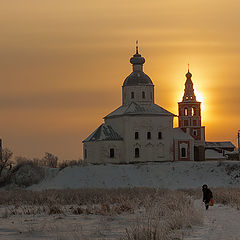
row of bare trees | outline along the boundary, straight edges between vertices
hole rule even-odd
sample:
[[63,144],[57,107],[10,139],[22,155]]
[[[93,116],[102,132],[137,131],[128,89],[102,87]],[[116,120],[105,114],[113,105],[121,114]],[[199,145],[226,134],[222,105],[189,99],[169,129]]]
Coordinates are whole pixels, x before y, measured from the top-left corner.
[[4,174],[4,176],[6,176],[10,173],[13,167],[14,166],[30,162],[38,166],[43,166],[47,167],[56,168],[58,165],[58,157],[51,153],[46,152],[42,159],[36,158],[30,159],[28,158],[19,156],[15,157],[15,161],[12,160],[13,154],[13,153],[10,149],[6,148],[4,148],[1,150],[0,157],[0,178],[2,178]]
[[39,166],[43,166],[47,167],[56,168],[58,165],[58,157],[51,153],[48,152],[47,151],[43,157],[44,158],[36,158],[30,159],[25,157],[19,156],[15,157],[15,161],[17,165],[29,162],[31,162],[36,165]]

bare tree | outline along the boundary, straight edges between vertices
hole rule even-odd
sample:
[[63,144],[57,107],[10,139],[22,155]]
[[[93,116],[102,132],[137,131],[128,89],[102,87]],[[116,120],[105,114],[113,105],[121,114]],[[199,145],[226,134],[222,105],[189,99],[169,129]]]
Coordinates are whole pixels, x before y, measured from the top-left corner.
[[8,171],[10,171],[12,167],[12,162],[10,161],[12,157],[13,153],[12,151],[7,148],[3,148],[5,149],[2,149],[2,152],[0,160],[0,177],[2,177],[3,170],[8,168]]
[[44,157],[43,158],[44,162],[46,162],[46,166],[50,167],[55,168],[57,167],[58,157],[50,153],[46,152]]

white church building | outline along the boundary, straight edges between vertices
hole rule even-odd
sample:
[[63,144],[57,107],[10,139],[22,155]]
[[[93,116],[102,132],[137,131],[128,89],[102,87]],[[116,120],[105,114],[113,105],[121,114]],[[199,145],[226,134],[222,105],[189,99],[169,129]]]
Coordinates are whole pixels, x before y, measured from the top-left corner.
[[177,161],[186,160],[190,161],[197,160],[204,160],[205,132],[205,128],[201,126],[201,103],[196,101],[190,71],[186,75],[186,79],[184,95],[182,101],[178,103],[179,107],[179,128],[173,128],[173,118],[177,116],[156,104],[154,100],[154,85],[150,77],[143,72],[143,66],[145,59],[138,53],[138,47],[136,47],[136,52],[130,60],[133,71],[125,80],[122,87],[122,105],[115,110],[104,117],[104,123],[100,126],[83,141],[83,149],[84,161],[91,163],[126,163],[164,161]]

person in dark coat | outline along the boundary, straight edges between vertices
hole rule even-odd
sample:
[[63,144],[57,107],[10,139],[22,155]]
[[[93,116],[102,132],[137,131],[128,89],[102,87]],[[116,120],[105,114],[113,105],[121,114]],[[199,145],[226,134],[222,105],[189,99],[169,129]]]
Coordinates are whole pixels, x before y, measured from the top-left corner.
[[205,183],[202,187],[203,195],[203,201],[205,204],[206,210],[208,210],[209,206],[210,199],[214,197],[213,196],[212,192]]

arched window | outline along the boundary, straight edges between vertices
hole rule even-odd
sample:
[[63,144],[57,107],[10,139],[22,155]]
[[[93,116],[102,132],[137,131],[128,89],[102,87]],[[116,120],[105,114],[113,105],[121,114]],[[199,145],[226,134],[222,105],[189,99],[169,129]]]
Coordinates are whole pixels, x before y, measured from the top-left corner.
[[186,107],[184,110],[184,116],[187,116],[188,114],[188,109]]
[[142,98],[145,99],[145,92],[143,90],[142,94]]
[[110,148],[110,158],[114,158],[114,148]]
[[162,132],[158,132],[158,139],[162,139]]
[[191,109],[191,114],[192,116],[196,115],[196,110],[193,106]]
[[135,158],[139,158],[140,154],[139,153],[139,148],[135,148]]
[[134,92],[131,92],[131,99],[134,99]]
[[147,132],[147,139],[151,139],[151,132]]
[[193,130],[193,135],[196,136],[197,136],[197,130]]
[[181,156],[182,158],[186,158],[186,148],[182,147],[184,148],[181,148]]

